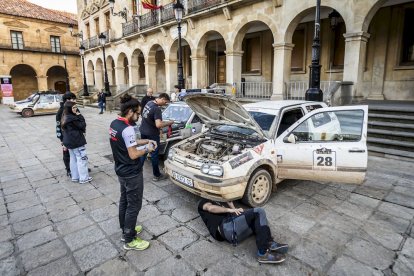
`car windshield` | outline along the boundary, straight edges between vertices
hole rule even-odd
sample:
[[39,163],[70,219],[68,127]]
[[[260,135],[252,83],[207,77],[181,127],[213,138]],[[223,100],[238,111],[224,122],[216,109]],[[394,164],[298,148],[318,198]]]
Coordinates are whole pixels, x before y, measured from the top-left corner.
[[162,114],[163,120],[171,120],[177,122],[187,122],[193,111],[192,111],[190,107],[185,105],[179,104],[170,104],[163,112]]
[[272,124],[276,117],[276,115],[261,112],[253,111],[249,111],[249,113],[261,128],[266,134],[270,129]]
[[32,98],[28,99],[30,98],[27,99],[34,103],[38,100],[39,96],[38,94],[34,94],[30,96]]
[[213,131],[220,134],[227,135],[231,134],[247,136],[254,138],[258,138],[260,137],[258,133],[255,131],[251,129],[232,125],[218,125],[213,128]]

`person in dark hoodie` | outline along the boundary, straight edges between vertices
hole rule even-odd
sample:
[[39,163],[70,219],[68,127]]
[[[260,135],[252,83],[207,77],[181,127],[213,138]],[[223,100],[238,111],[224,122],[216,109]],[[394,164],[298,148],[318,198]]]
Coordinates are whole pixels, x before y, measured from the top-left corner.
[[60,139],[62,147],[63,155],[63,160],[67,174],[67,176],[71,177],[70,166],[70,155],[68,150],[63,144],[63,136],[61,126],[61,122],[64,109],[64,105],[66,101],[76,102],[76,96],[74,93],[68,92],[63,95],[62,100],[64,100],[60,103],[60,107],[56,115],[56,135],[58,139]]
[[78,182],[82,184],[89,182],[93,179],[89,176],[88,169],[88,159],[85,146],[86,144],[85,134],[86,130],[86,123],[84,117],[80,113],[77,107],[76,102],[67,101],[64,105],[64,110],[61,124],[63,132],[63,143],[66,148],[68,148],[70,156],[70,161],[71,177],[73,182]]

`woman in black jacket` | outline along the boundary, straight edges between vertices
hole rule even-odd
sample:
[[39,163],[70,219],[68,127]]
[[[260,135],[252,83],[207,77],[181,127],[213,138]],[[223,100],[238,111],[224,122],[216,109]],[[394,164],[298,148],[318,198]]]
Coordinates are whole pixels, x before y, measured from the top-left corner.
[[92,181],[92,177],[89,176],[88,169],[88,159],[85,146],[86,144],[85,134],[86,130],[86,123],[84,117],[80,113],[77,107],[76,102],[67,101],[64,105],[64,111],[61,124],[64,135],[63,136],[63,143],[65,147],[69,149],[70,157],[70,168],[73,182],[78,182],[82,184]]

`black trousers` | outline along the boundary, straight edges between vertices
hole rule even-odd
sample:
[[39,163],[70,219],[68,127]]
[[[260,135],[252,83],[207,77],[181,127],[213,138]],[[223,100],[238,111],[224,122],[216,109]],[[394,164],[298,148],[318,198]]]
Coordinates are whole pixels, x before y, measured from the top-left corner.
[[142,206],[143,192],[143,174],[141,169],[138,175],[130,178],[118,177],[120,184],[120,188],[121,196],[120,194],[119,213],[119,219],[120,227],[124,234],[125,240],[127,243],[132,241],[135,238],[136,234],[135,228],[139,212]]
[[226,240],[234,245],[236,245],[240,242],[244,240],[253,234],[255,234],[257,248],[262,251],[267,250],[269,246],[269,242],[273,240],[267,220],[265,211],[261,208],[254,208],[252,209],[246,210],[240,215],[231,217],[224,219],[220,227],[221,232]]
[[63,161],[67,172],[70,172],[70,157],[69,150],[67,149],[65,150],[63,150]]

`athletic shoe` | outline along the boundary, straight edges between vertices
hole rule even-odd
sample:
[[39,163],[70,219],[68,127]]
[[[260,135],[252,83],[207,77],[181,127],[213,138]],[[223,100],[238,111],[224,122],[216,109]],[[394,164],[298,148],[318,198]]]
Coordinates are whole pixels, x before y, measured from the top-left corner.
[[84,184],[92,181],[93,179],[94,178],[90,177],[89,178],[83,181],[79,181],[80,184]]
[[123,248],[126,250],[144,250],[148,248],[150,244],[148,241],[143,240],[139,238],[135,238],[134,240],[129,243],[124,244]]
[[[144,228],[140,225],[138,225],[135,227],[136,235],[137,235],[141,233],[143,229]],[[125,242],[125,235],[123,234],[122,233],[121,242]]]
[[79,182],[79,179],[71,179],[71,181],[77,183],[75,182]]
[[157,177],[155,175],[152,180],[156,182],[168,179],[168,176],[164,174],[161,174],[161,175]]
[[258,251],[257,254],[257,261],[260,263],[271,263],[276,264],[281,263],[285,261],[285,257],[283,254],[275,253],[277,252],[272,252],[269,250],[267,250],[266,253],[262,254],[261,255]]
[[269,247],[270,250],[276,252],[280,254],[286,254],[288,252],[288,248],[289,248],[288,244],[286,244],[278,243],[274,241],[273,241],[268,244],[270,244]]

